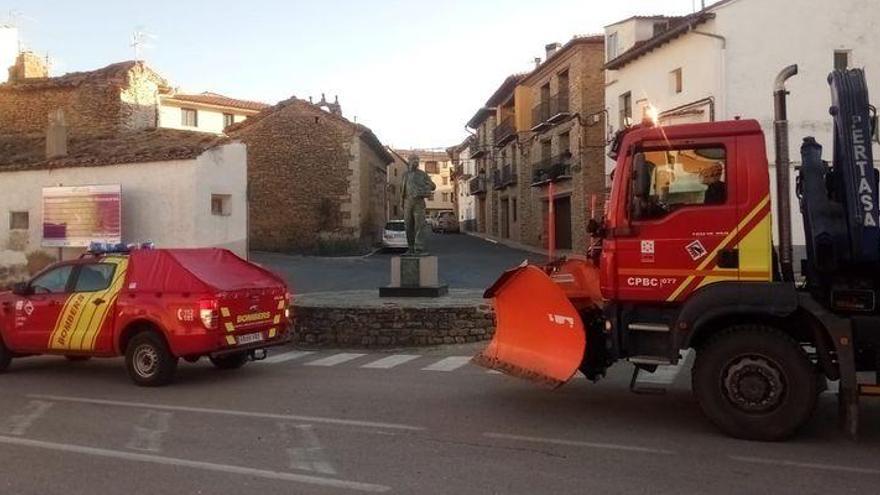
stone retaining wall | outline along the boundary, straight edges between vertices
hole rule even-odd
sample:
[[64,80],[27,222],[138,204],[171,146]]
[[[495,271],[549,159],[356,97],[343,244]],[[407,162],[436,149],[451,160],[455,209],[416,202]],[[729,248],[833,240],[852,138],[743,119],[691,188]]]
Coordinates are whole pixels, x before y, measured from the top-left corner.
[[366,348],[420,346],[469,343],[490,340],[494,334],[495,322],[491,305],[481,299],[478,294],[454,291],[450,297],[433,300],[408,300],[396,299],[380,301],[375,291],[353,291],[324,297],[312,295],[294,300],[294,343],[314,347],[362,347]]

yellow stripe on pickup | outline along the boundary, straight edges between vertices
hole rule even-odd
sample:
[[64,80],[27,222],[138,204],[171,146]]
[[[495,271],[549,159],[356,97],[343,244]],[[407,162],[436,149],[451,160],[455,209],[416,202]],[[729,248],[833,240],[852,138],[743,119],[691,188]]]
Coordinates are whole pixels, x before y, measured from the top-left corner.
[[285,303],[284,299],[280,300],[279,300],[278,304],[277,309],[280,310],[284,309],[284,305]]
[[221,315],[226,318],[230,317],[231,315],[230,309],[226,307],[222,307],[221,310]]
[[235,331],[235,329],[234,325],[230,322],[226,322],[225,324],[225,328],[227,332],[231,333]]
[[228,345],[236,345],[236,340],[234,336],[228,335],[226,337],[226,341]]

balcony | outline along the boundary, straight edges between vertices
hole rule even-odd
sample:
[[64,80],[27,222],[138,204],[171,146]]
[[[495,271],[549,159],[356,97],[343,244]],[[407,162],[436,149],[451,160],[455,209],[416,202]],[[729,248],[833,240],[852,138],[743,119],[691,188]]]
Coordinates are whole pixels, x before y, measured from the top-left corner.
[[493,133],[494,141],[495,146],[500,147],[516,137],[516,129],[513,117],[508,117],[501,122],[495,129]]
[[569,93],[559,93],[540,103],[533,108],[532,119],[533,126],[531,131],[540,131],[550,127],[560,122],[571,115]]
[[487,192],[486,177],[481,175],[474,178],[470,180],[469,185],[469,195],[477,195],[486,194]]
[[489,149],[489,145],[486,141],[485,136],[478,136],[470,145],[470,157],[475,159],[484,156],[488,153]]
[[517,183],[517,175],[512,165],[504,165],[501,170],[501,182],[504,187],[516,185]]
[[502,180],[502,174],[501,170],[496,169],[492,171],[492,181],[493,189],[498,190],[502,189],[505,187]]
[[571,170],[572,158],[571,153],[566,153],[542,160],[536,163],[533,168],[532,187],[541,186],[551,182],[555,182],[571,178]]

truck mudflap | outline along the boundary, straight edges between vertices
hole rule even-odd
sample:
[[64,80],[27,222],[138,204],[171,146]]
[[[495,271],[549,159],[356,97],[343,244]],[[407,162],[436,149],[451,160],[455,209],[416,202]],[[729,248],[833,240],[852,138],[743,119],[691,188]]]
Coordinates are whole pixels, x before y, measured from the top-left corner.
[[486,292],[485,297],[493,299],[496,316],[496,329],[494,337],[486,349],[472,359],[475,364],[514,376],[527,379],[552,388],[556,388],[571,380],[581,364],[587,345],[584,325],[566,290],[546,272],[553,272],[554,267],[541,267],[526,264],[506,272]]

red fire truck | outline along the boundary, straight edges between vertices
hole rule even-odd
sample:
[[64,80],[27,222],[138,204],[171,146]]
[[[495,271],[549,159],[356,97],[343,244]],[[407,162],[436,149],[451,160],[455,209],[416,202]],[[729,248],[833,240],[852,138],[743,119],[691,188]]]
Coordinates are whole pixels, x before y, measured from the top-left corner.
[[91,253],[76,260],[57,263],[44,270],[28,282],[16,285],[12,291],[0,293],[0,373],[8,368],[13,358],[47,354],[62,355],[73,361],[102,357],[124,356],[129,375],[138,386],[159,386],[172,382],[180,357],[192,363],[205,356],[219,369],[238,369],[251,359],[265,358],[265,348],[282,344],[287,340],[290,314],[290,295],[285,282],[275,275],[223,249],[138,249]]

